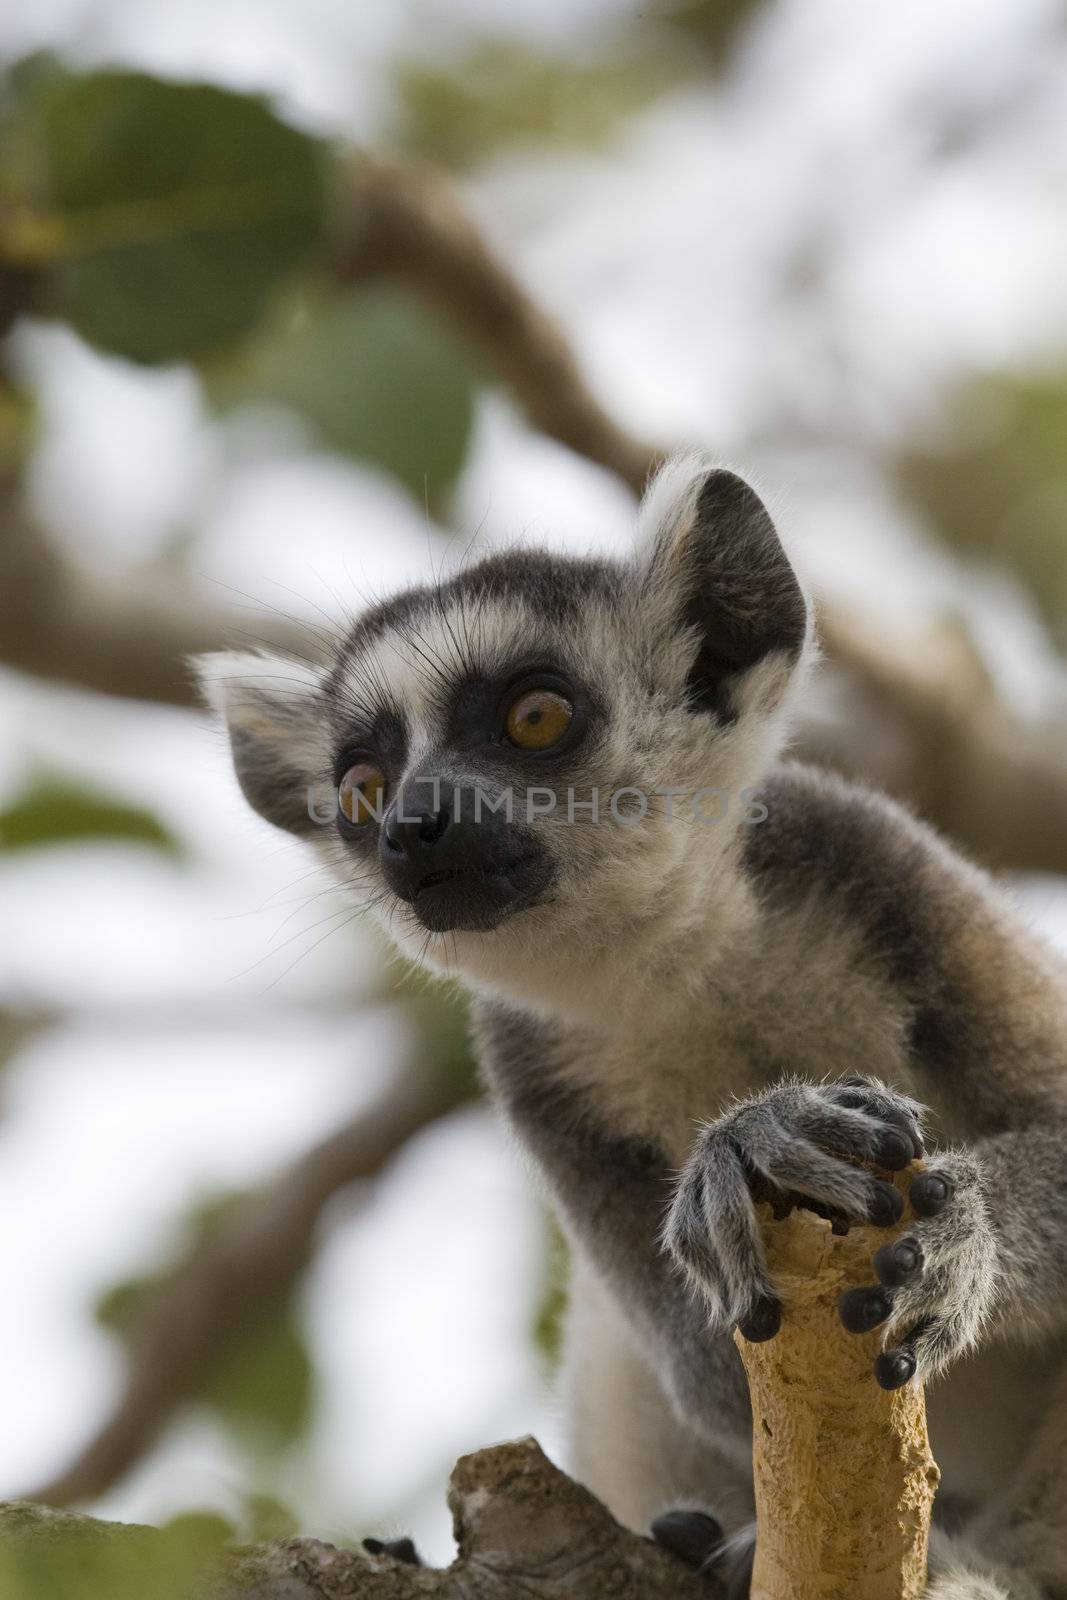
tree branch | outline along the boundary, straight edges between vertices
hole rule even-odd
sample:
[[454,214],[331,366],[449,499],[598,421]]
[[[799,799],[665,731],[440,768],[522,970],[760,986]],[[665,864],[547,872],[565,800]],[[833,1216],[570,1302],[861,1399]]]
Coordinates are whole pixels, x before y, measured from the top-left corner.
[[339,284],[362,283],[382,276],[402,283],[423,297],[448,325],[458,328],[483,357],[491,374],[511,390],[532,426],[587,459],[615,473],[639,496],[653,470],[668,452],[663,447],[631,436],[616,424],[589,389],[563,331],[523,287],[495,253],[462,204],[450,179],[432,169],[389,162],[363,153],[354,162],[352,185],[340,216],[331,272]]
[[301,1157],[263,1193],[245,1201],[149,1300],[130,1331],[124,1389],[111,1415],[65,1471],[24,1498],[58,1507],[98,1497],[148,1449],[175,1406],[193,1390],[200,1375],[225,1344],[247,1330],[288,1295],[313,1248],[315,1231],[327,1202],[346,1185],[374,1179],[417,1132],[466,1101],[475,1087],[461,1072],[439,1068],[404,1072],[381,1099]]
[[[245,1548],[216,1565],[184,1600],[472,1600],[625,1600],[721,1600],[722,1590],[714,1576],[696,1574],[656,1544],[621,1527],[594,1496],[554,1467],[531,1438],[481,1451],[461,1459],[453,1471],[449,1496],[459,1554],[447,1570],[416,1567],[388,1556],[353,1553],[316,1540],[300,1539]],[[164,1530],[102,1522],[18,1503],[0,1506],[0,1555],[12,1564],[20,1600],[55,1600],[57,1572],[84,1571],[86,1551],[95,1553],[94,1570],[108,1583],[108,1553],[117,1557],[110,1587],[76,1591],[100,1600],[139,1600],[156,1589],[167,1558],[173,1559]]]
[[[235,644],[247,633],[248,619],[213,604],[179,573],[154,567],[122,573],[120,581],[74,562],[52,547],[18,507],[16,485],[0,483],[0,661],[17,669],[98,692],[169,704],[194,705],[199,697],[187,663],[189,656]],[[256,641],[301,659],[309,654],[309,631],[264,612],[255,614]]]

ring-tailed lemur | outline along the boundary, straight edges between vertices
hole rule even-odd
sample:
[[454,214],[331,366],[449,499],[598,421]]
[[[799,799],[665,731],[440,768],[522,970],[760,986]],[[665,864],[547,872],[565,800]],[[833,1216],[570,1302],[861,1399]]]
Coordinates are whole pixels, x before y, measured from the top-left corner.
[[[800,1196],[835,1219],[893,1220],[894,1194],[849,1157],[901,1170],[919,1149],[924,1120],[939,1140],[912,1195],[920,1219],[906,1242],[874,1257],[870,1288],[842,1307],[846,1327],[885,1329],[876,1375],[885,1387],[929,1377],[932,1441],[943,1471],[942,1515],[967,1543],[942,1542],[929,1593],[938,1600],[1067,1598],[1067,971],[1016,919],[994,884],[895,803],[781,758],[790,701],[811,650],[811,610],[763,503],[737,476],[687,459],[665,468],[645,499],[642,553],[623,563],[510,551],[368,609],[343,638],[328,669],[252,655],[208,657],[201,666],[208,694],[227,722],[244,795],[266,819],[308,839],[414,960],[463,979],[474,993],[480,1055],[491,1091],[552,1192],[574,1249],[568,1364],[575,1472],[638,1529],[673,1505],[709,1507],[730,1535],[733,1594],[747,1593],[750,1558],[739,1530],[752,1516],[749,1406],[731,1329],[772,1337],[782,1313],[761,1256],[753,1194]],[[659,1518],[664,1541],[706,1555],[718,1532],[713,1519],[684,1511]]]

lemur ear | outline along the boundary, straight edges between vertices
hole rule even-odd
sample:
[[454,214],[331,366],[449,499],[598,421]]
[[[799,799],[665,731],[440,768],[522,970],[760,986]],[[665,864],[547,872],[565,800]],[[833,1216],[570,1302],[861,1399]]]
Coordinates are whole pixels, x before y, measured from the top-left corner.
[[724,721],[735,721],[743,708],[738,698],[746,673],[773,657],[781,671],[775,676],[790,677],[807,644],[810,623],[808,603],[765,506],[754,490],[733,472],[684,460],[666,466],[651,486],[642,511],[642,522],[650,526],[652,549],[645,577],[645,599],[657,621],[694,639],[697,653],[688,665],[685,688],[693,709],[713,712]]
[[321,702],[321,674],[301,662],[247,652],[202,655],[192,662],[205,698],[222,719],[228,732],[234,768],[243,794],[253,808],[269,822],[298,836],[312,836],[316,826],[309,803],[311,786],[321,783],[328,762],[327,737]]

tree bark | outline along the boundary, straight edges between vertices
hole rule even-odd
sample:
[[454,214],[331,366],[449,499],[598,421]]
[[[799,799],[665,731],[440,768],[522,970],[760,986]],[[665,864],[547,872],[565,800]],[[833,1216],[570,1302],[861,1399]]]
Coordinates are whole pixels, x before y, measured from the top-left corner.
[[[782,1330],[768,1342],[754,1345],[734,1335],[747,1372],[753,1408],[753,1466],[757,1511],[756,1561],[749,1600],[917,1600],[925,1592],[930,1521],[939,1475],[928,1444],[923,1387],[914,1381],[890,1393],[877,1386],[872,1367],[881,1344],[878,1330],[862,1336],[845,1332],[837,1310],[843,1291],[873,1284],[873,1253],[913,1225],[909,1207],[894,1230],[854,1227],[844,1236],[833,1235],[830,1222],[799,1208],[778,1222],[762,1207],[768,1263],[783,1300]],[[916,1167],[895,1179],[904,1194]]]

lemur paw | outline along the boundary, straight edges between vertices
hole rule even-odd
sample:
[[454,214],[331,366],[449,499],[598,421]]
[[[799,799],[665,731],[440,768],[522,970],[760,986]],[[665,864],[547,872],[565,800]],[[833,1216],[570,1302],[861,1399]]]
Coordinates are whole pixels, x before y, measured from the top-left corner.
[[700,1511],[677,1509],[665,1513],[653,1521],[650,1532],[655,1541],[699,1572],[714,1573],[719,1580],[725,1600],[748,1600],[755,1553],[755,1526],[746,1527],[728,1540],[716,1518]]
[[650,1531],[653,1539],[692,1568],[700,1570],[713,1560],[722,1547],[724,1539],[724,1531],[717,1519],[700,1510],[677,1509],[664,1512],[652,1522]]
[[405,1536],[398,1539],[385,1541],[370,1537],[362,1540],[363,1549],[373,1556],[383,1555],[404,1564],[419,1567],[423,1565],[413,1541],[410,1537]]
[[889,1171],[903,1170],[922,1152],[920,1105],[872,1080],[856,1077],[819,1085],[790,1081],[749,1099],[704,1129],[680,1179],[665,1225],[664,1243],[702,1293],[716,1322],[738,1326],[744,1337],[757,1341],[772,1337],[780,1327],[781,1309],[767,1269],[755,1201],[768,1201],[783,1216],[795,1203],[810,1206],[842,1229],[853,1221],[891,1227],[903,1213],[901,1192],[856,1164],[862,1161]]
[[872,1266],[879,1283],[846,1292],[840,1303],[841,1320],[848,1331],[863,1332],[885,1327],[884,1347],[875,1364],[875,1375],[882,1388],[897,1389],[916,1375],[927,1379],[973,1346],[990,1309],[997,1278],[996,1244],[983,1197],[980,1166],[971,1152],[963,1150],[940,1154],[910,1185],[910,1201],[918,1219],[906,1234],[877,1250]]

